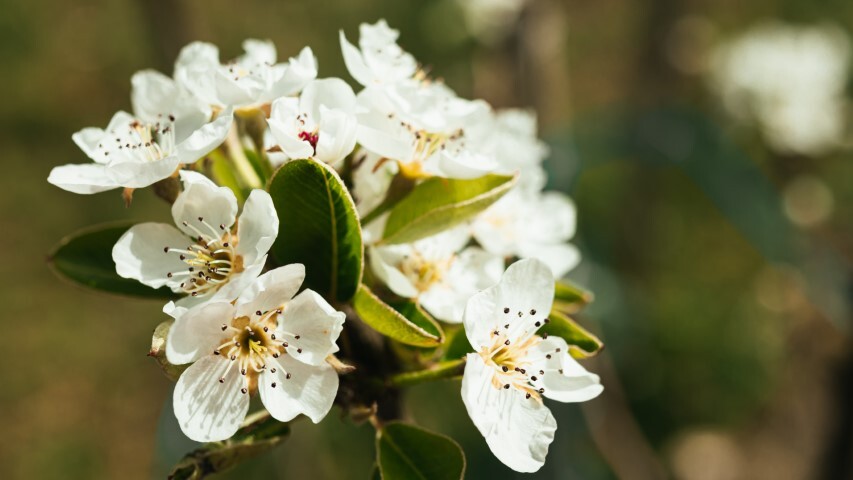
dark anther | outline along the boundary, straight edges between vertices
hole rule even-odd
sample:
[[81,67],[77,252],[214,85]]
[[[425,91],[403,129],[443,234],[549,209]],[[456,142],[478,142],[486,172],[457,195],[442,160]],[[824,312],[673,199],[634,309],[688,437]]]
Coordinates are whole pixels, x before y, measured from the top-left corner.
[[530,315],[534,315],[536,314],[536,310],[535,309],[531,309],[530,311]]
[[510,309],[507,307],[505,307],[504,310],[503,310],[505,314],[509,313]]
[[508,367],[506,366],[502,366],[502,370],[503,372],[507,372],[508,371]]

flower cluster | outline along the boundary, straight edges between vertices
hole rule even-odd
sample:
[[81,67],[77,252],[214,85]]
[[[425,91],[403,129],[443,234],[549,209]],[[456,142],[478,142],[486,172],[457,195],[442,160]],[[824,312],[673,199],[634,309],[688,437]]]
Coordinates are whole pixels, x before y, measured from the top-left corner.
[[[150,70],[132,77],[132,113],[117,112],[106,128],[81,129],[72,138],[92,162],[56,167],[47,181],[73,193],[90,194],[120,188],[129,202],[133,190],[150,186],[170,203],[174,224],[140,223],[123,232],[111,249],[117,280],[132,279],[169,297],[162,311],[172,318],[165,341],[165,361],[183,371],[174,390],[174,412],[185,435],[206,443],[230,438],[241,428],[255,394],[273,419],[286,423],[301,414],[318,423],[337,402],[343,409],[370,408],[381,426],[376,384],[395,388],[393,377],[364,379],[376,371],[413,375],[419,366],[434,370],[446,348],[444,330],[469,339],[468,353],[445,361],[464,368],[461,399],[496,457],[516,471],[535,471],[542,465],[557,424],[542,399],[570,402],[588,401],[603,391],[598,379],[569,355],[574,347],[564,339],[541,330],[555,311],[555,283],[580,261],[578,250],[568,242],[574,234],[575,210],[567,196],[544,191],[546,146],[537,138],[535,116],[523,110],[496,111],[484,101],[463,99],[441,81],[430,78],[412,56],[397,44],[398,32],[382,21],[362,25],[355,45],[341,31],[339,39],[346,68],[360,86],[357,92],[341,78],[317,78],[318,64],[310,48],[281,63],[271,42],[247,40],[241,57],[223,63],[215,46],[197,41],[181,50],[171,77]],[[366,364],[358,349],[377,348],[347,332],[371,327],[388,337],[385,341],[437,347],[427,365],[416,365],[403,355],[379,370]],[[292,165],[310,165],[324,191],[282,192],[274,186]],[[359,392],[339,395],[343,374]],[[351,215],[357,228],[339,231]],[[415,306],[420,324],[407,313],[406,305]],[[354,251],[357,258],[339,259],[341,251]],[[346,351],[339,351],[338,337],[347,337]],[[293,189],[312,183],[300,176]],[[427,188],[439,188],[439,194],[424,194]]]

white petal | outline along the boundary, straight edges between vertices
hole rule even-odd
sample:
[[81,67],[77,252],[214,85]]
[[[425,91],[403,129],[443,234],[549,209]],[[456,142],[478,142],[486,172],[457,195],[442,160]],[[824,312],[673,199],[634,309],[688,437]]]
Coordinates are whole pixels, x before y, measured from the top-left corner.
[[103,140],[106,135],[105,131],[99,128],[93,127],[88,127],[80,130],[72,135],[72,139],[79,148],[92,160],[99,163],[106,163],[106,157],[102,154],[98,154],[98,146]]
[[154,70],[146,70],[135,73],[131,80],[132,86],[131,100],[135,114],[140,118],[151,123],[162,122],[171,114],[175,119],[175,134],[178,139],[184,138],[207,122],[211,115],[210,108],[202,103],[180,88],[174,80]]
[[440,320],[451,323],[461,323],[467,301],[479,291],[494,285],[499,281],[504,268],[504,262],[502,258],[488,253],[481,249],[472,246],[460,253],[444,276],[442,283],[421,294],[420,299],[423,306],[433,315]]
[[[220,441],[231,437],[239,428],[246,415],[249,405],[249,395],[240,393],[244,380],[236,366],[229,367],[230,361],[219,356],[210,355],[202,358],[186,370],[181,376],[176,384],[173,396],[174,413],[184,434],[191,439],[200,442]],[[223,384],[218,381],[225,374]]]
[[[244,270],[237,273],[233,273],[228,277],[228,281],[217,289],[214,295],[209,299],[202,297],[201,300],[205,301],[217,299],[231,301],[235,300],[248,288],[254,283],[265,267],[267,256],[264,255],[251,264],[244,265]],[[185,297],[188,298],[200,298],[198,297]]]
[[574,245],[566,243],[548,244],[526,242],[519,245],[518,254],[521,258],[535,258],[546,264],[551,270],[555,278],[562,278],[572,269],[580,263],[581,257],[579,250]]
[[81,194],[92,194],[118,188],[119,184],[109,174],[106,166],[99,164],[71,164],[56,167],[52,169],[47,180],[50,183],[69,192]]
[[242,43],[242,47],[245,52],[243,59],[250,60],[251,63],[260,64],[267,64],[271,65],[276,63],[277,57],[277,53],[273,42],[269,40],[247,39]]
[[320,106],[322,105],[329,109],[333,109],[351,113],[355,111],[356,103],[356,97],[351,87],[345,82],[338,78],[327,78],[312,81],[305,87],[300,96],[300,104],[303,110],[308,112],[316,118],[320,115]]
[[238,222],[239,241],[236,248],[237,254],[242,256],[245,264],[251,264],[268,252],[277,237],[279,228],[279,220],[274,205],[270,196],[266,191],[255,189],[251,193],[245,203]]
[[[318,294],[311,290],[305,290],[288,302],[279,323],[277,334],[282,339],[288,342],[287,353],[298,360],[313,365],[323,365],[327,356],[338,351],[337,340],[342,330],[345,319],[345,314],[336,310],[330,305]],[[300,339],[294,339],[297,334]]]
[[127,161],[119,163],[110,164],[107,168],[108,173],[116,184],[128,188],[143,188],[171,176],[179,168],[179,160],[177,156],[172,155],[155,161],[146,162],[140,161]]
[[290,264],[272,270],[262,275],[248,288],[242,294],[237,301],[238,315],[244,315],[249,316],[258,310],[264,312],[279,308],[289,302],[298,291],[305,278],[305,269],[303,264]]
[[183,234],[175,228],[169,225],[156,223],[143,223],[135,225],[122,235],[112,250],[112,258],[116,265],[116,271],[120,277],[134,279],[153,288],[159,288],[165,285],[175,288],[180,284],[180,280],[168,278],[167,274],[185,271],[189,267],[186,263],[180,260],[178,253],[164,252],[165,247],[184,249],[191,241]]
[[175,365],[180,365],[192,362],[202,357],[211,355],[216,348],[223,343],[227,336],[221,329],[221,325],[230,323],[235,308],[227,301],[213,301],[190,308],[177,317],[168,334],[166,345],[166,357],[169,362]]
[[470,417],[475,425],[484,437],[494,455],[504,464],[518,472],[535,472],[543,465],[557,426],[554,417],[540,399],[532,398],[526,399],[524,392],[511,388],[506,390],[493,382],[494,370],[486,365],[477,353],[468,354],[462,382],[462,398]]
[[305,87],[307,83],[316,78],[318,70],[316,57],[310,47],[304,47],[300,52],[298,56],[290,58],[286,66],[280,64],[273,67],[276,72],[281,72],[280,76],[275,82],[269,92],[269,97],[267,101],[284,96],[294,95]]
[[223,143],[233,122],[233,111],[229,108],[218,115],[216,119],[193,131],[191,135],[185,139],[180,140],[176,148],[176,155],[178,156],[180,163],[186,164],[193,163],[206,155]]
[[[262,402],[273,417],[284,422],[291,420],[300,414],[305,414],[315,423],[321,421],[330,410],[337,392],[339,381],[337,374],[329,365],[315,366],[299,362],[286,354],[277,359],[269,359],[268,368],[261,373],[258,380],[258,388]],[[276,368],[276,373],[272,373],[272,368]],[[292,375],[288,380],[287,374]]]
[[[545,375],[539,375],[537,380],[534,384],[536,388],[544,388],[543,396],[562,402],[581,402],[590,400],[598,396],[604,390],[597,375],[589,372],[570,356],[566,341],[562,338],[551,336],[539,343],[529,352],[529,356],[536,358],[531,369],[545,371]],[[545,356],[550,355],[550,359]]]
[[190,170],[181,170],[179,173],[180,180],[184,183],[184,190],[191,184],[202,184],[207,186],[211,188],[216,188],[219,186],[206,176],[198,172]]
[[339,33],[339,39],[345,64],[351,76],[359,83],[364,86],[369,86],[372,82],[372,73],[365,63],[360,50],[349,42],[346,38],[342,29]]
[[525,259],[512,264],[506,271],[498,284],[474,295],[467,304],[463,319],[467,336],[472,345],[477,348],[489,345],[491,331],[498,325],[511,324],[507,334],[511,340],[516,341],[529,337],[535,332],[535,322],[543,320],[550,312],[553,301],[554,289],[554,276],[547,266],[535,259]]
[[[228,229],[234,224],[237,212],[237,201],[232,191],[227,187],[217,187],[203,181],[193,181],[198,177],[192,176],[184,176],[184,191],[180,193],[172,207],[172,215],[176,226],[191,237],[198,238],[198,230],[206,235],[211,236],[222,232],[220,225]],[[187,222],[187,227],[182,223]],[[200,222],[199,217],[203,218]]]
[[[496,170],[497,165],[492,158],[484,155],[474,154],[466,150],[466,151],[454,153],[443,151],[437,154],[437,165],[436,174],[441,174],[449,178],[464,179],[469,179],[478,178]],[[431,160],[429,164],[434,163]]]
[[341,110],[331,110],[321,105],[321,125],[316,149],[315,158],[331,165],[336,165],[354,150],[357,140],[356,136],[358,125],[355,115],[347,113]]
[[293,159],[303,159],[310,158],[314,155],[314,150],[309,141],[300,139],[298,133],[289,129],[287,123],[276,119],[270,118],[268,121],[271,133],[277,144],[287,156]]
[[381,280],[396,294],[406,298],[416,298],[419,292],[415,285],[396,266],[402,260],[404,255],[411,249],[406,246],[390,246],[388,247],[381,247],[371,248],[369,254],[371,268],[378,278]]

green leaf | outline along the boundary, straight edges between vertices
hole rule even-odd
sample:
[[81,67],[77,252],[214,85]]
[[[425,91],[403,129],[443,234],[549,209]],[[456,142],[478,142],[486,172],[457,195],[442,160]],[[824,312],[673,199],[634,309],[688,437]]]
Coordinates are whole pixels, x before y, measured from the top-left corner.
[[464,180],[432,177],[419,184],[391,210],[384,230],[382,244],[408,243],[441,232],[470,218],[488,207],[508,191],[515,183],[517,177],[491,174],[476,179]]
[[93,226],[79,231],[62,239],[49,255],[48,261],[55,273],[78,284],[94,289],[111,293],[155,299],[172,299],[178,297],[168,288],[153,289],[134,280],[120,277],[116,272],[115,264],[112,258],[112,248],[121,236],[130,228],[131,224],[125,223],[113,223]]
[[183,365],[176,365],[172,364],[166,359],[165,346],[168,333],[175,320],[171,319],[159,324],[153,332],[151,346],[148,355],[156,360],[166,376],[172,381],[176,381],[180,376],[189,366],[189,364]]
[[378,431],[376,440],[377,462],[383,480],[459,480],[464,478],[466,463],[464,455],[459,445],[449,437],[430,432],[421,428],[398,422],[391,422],[386,424]]
[[444,333],[439,325],[436,321],[429,313],[425,311],[421,305],[415,302],[409,300],[401,302],[395,302],[388,304],[395,310],[411,322],[421,328],[439,338],[440,343],[444,341]]
[[356,292],[361,280],[363,268],[363,248],[360,225],[353,201],[336,172],[325,164],[314,160],[295,160],[285,164],[275,172],[268,187],[280,221],[279,235],[271,251],[280,264],[303,263],[306,269],[305,287],[310,288],[331,299],[347,302]]
[[553,309],[549,316],[549,322],[542,326],[538,331],[539,334],[547,333],[549,335],[558,336],[564,339],[569,346],[570,353],[575,359],[587,358],[596,355],[604,346],[600,339],[580,326],[576,322],[566,315]]
[[456,360],[465,357],[467,354],[475,351],[471,345],[463,328],[459,328],[449,336],[449,339],[446,343],[445,351],[442,357],[445,360]]
[[290,433],[290,426],[286,423],[282,423],[270,417],[265,410],[250,417],[232,438],[223,442],[209,443],[186,455],[174,468],[168,478],[170,480],[200,480],[212,474],[222,472],[242,462],[266,452],[283,442]]
[[405,387],[433,381],[463,376],[466,360],[467,359],[461,358],[454,360],[439,362],[428,368],[423,370],[410,371],[397,374],[389,378],[389,384],[399,387]]
[[568,281],[558,281],[555,285],[554,308],[565,313],[574,313],[593,301],[594,297],[593,293]]
[[421,347],[436,347],[441,343],[443,334],[437,324],[433,323],[432,327],[437,330],[438,334],[434,333],[408,319],[400,313],[377,297],[367,286],[361,284],[353,300],[353,306],[361,319],[368,325],[383,335],[405,344]]

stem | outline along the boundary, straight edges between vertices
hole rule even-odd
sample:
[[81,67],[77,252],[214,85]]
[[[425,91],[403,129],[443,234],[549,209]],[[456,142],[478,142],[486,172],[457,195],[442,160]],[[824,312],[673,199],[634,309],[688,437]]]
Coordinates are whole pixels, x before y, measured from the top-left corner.
[[261,180],[243,151],[242,144],[239,138],[236,124],[231,127],[226,138],[225,143],[228,150],[231,161],[240,179],[245,186],[249,188],[263,188]]
[[428,369],[402,373],[394,375],[388,379],[388,384],[397,387],[407,387],[427,382],[450,378],[458,376],[463,373],[465,362],[465,358],[457,360],[441,362]]

